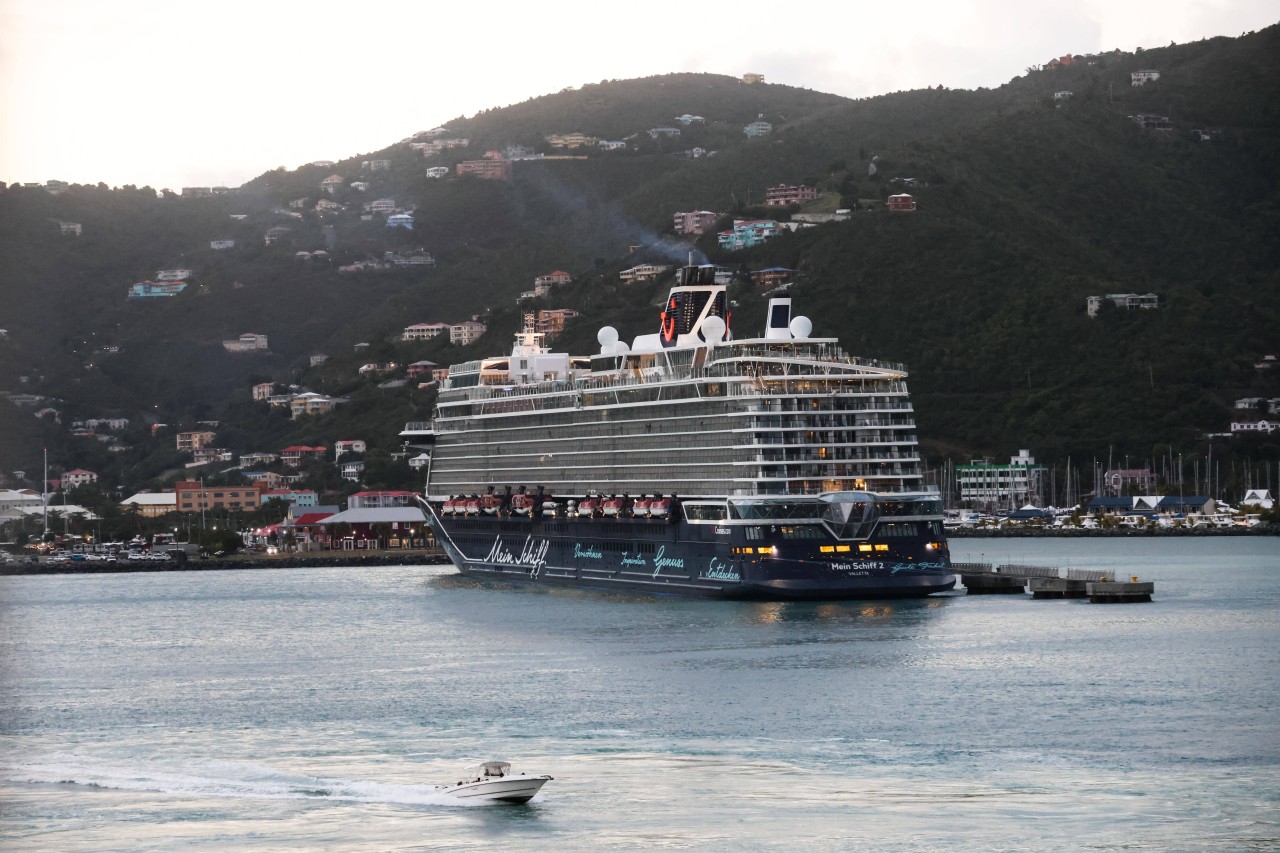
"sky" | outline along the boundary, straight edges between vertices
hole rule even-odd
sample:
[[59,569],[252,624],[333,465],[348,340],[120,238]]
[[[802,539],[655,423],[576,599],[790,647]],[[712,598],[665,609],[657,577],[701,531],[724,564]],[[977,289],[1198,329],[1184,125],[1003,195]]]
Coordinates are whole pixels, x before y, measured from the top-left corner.
[[953,0],[938,2],[840,0],[697,2],[488,2],[480,4],[387,0],[357,3],[322,0],[184,0],[0,0],[0,179],[11,183],[51,180],[178,189],[183,186],[238,185],[270,169],[367,153],[454,118],[587,83],[676,72],[763,73],[769,81],[857,98],[942,84],[949,88],[995,87],[1060,54],[1160,46],[1261,29],[1280,21],[1278,0],[1078,0],[1068,3],[1033,0]]

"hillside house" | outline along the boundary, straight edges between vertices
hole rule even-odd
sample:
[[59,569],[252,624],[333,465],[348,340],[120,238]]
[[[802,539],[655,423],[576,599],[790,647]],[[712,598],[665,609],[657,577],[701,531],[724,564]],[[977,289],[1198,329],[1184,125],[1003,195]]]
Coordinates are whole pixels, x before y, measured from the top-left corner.
[[685,212],[675,212],[673,219],[673,229],[676,234],[700,235],[705,233],[715,226],[718,216],[715,212],[704,210]]
[[319,496],[315,490],[290,488],[271,488],[262,490],[260,497],[261,504],[264,505],[273,499],[283,501],[293,508],[318,506]]
[[395,362],[390,362],[386,363],[367,363],[358,368],[358,374],[362,376],[378,376],[387,374],[397,369],[400,366]]
[[310,367],[315,367],[325,363],[328,359],[328,354],[318,353],[310,356],[309,363]]
[[94,472],[84,469],[78,468],[66,472],[61,476],[60,483],[61,488],[65,491],[80,486],[98,482],[98,475]]
[[264,241],[265,245],[271,245],[287,237],[291,230],[290,228],[283,226],[276,226],[267,230],[264,236]]
[[622,140],[598,140],[598,147],[603,151],[608,151],[625,150],[628,146],[626,141]]
[[352,460],[340,464],[339,469],[341,478],[353,482],[359,482],[364,473],[365,463],[361,460]]
[[554,338],[563,332],[567,322],[580,316],[580,311],[568,308],[548,309],[540,310],[536,313],[535,330],[545,334],[548,340]]
[[1253,432],[1270,434],[1277,429],[1280,429],[1280,421],[1264,419],[1248,418],[1242,418],[1237,420],[1233,420],[1231,424],[1231,430],[1232,434]]
[[342,175],[333,174],[326,178],[320,182],[320,188],[328,193],[333,194],[344,184],[345,180]]
[[550,273],[535,277],[534,284],[536,289],[545,287],[549,290],[553,286],[570,284],[572,280],[570,274],[561,270],[557,270]]
[[390,491],[364,491],[353,494],[348,498],[348,509],[363,509],[409,507],[416,507],[415,493],[410,491]]
[[770,267],[750,272],[753,283],[762,288],[772,287],[790,282],[794,273],[792,269],[780,267]]
[[1058,91],[1053,94],[1053,101],[1065,101],[1071,99],[1073,96],[1073,92],[1065,90]]
[[268,335],[253,333],[244,333],[234,340],[224,340],[221,345],[229,352],[237,353],[266,351],[268,347]]
[[576,148],[586,146],[596,146],[598,138],[587,136],[580,132],[573,132],[566,134],[551,134],[543,139],[553,148]]
[[367,182],[359,181],[354,181],[349,184],[350,189],[360,192],[366,192],[373,186]]
[[718,233],[718,243],[721,248],[733,251],[755,246],[781,234],[781,229],[777,221],[773,220],[734,220],[732,230]]
[[903,193],[901,194],[890,195],[886,201],[886,207],[889,211],[900,212],[912,212],[916,211],[916,203],[912,195]]
[[1131,86],[1136,87],[1142,86],[1149,82],[1158,80],[1161,76],[1159,71],[1155,70],[1138,70],[1131,73]]
[[1088,317],[1096,317],[1104,299],[1110,301],[1118,308],[1129,310],[1153,310],[1159,308],[1159,296],[1153,293],[1143,294],[1127,293],[1123,294],[1107,294],[1103,296],[1088,296],[1086,302]]
[[210,250],[224,250],[234,248],[235,244],[235,239],[221,239],[219,240],[214,240],[210,242]]
[[763,120],[758,120],[749,124],[743,128],[743,134],[750,138],[755,138],[770,134],[773,128],[772,124]]
[[387,217],[386,222],[386,227],[392,228],[397,227],[413,230],[414,226],[414,219],[412,214],[403,213],[401,214],[394,214]]
[[1139,113],[1131,117],[1135,124],[1144,129],[1167,129],[1171,128],[1171,122],[1168,116],[1156,114]]
[[431,167],[425,170],[426,177],[436,179],[444,177],[450,173],[450,168],[443,166],[439,166],[437,167]]
[[394,213],[397,209],[395,200],[391,198],[383,198],[368,202],[363,204],[363,210],[367,213],[373,213],[390,214]]
[[323,459],[327,452],[324,446],[293,445],[282,449],[279,454],[281,463],[288,467],[297,469],[303,462],[313,459]]
[[1275,502],[1269,490],[1263,489],[1248,489],[1240,503],[1240,507],[1253,507],[1258,509],[1267,510],[1273,508]]
[[690,114],[684,114],[680,116],[677,116],[674,120],[683,125],[688,126],[695,123],[704,125],[705,121],[704,117]]
[[670,265],[641,264],[619,272],[620,281],[628,284],[654,280],[660,275],[670,269]]
[[315,203],[314,208],[317,212],[322,214],[329,213],[338,213],[345,210],[345,205],[334,201],[330,199],[324,199],[322,198]]
[[406,375],[411,379],[416,379],[423,376],[431,376],[433,372],[438,366],[436,363],[428,360],[421,360],[408,365],[406,369]]
[[818,192],[815,187],[804,185],[787,185],[783,184],[768,188],[766,194],[766,205],[771,206],[782,206],[796,204],[801,204],[818,199]]
[[363,161],[362,166],[366,170],[371,172],[386,171],[390,171],[392,167],[392,161],[389,159],[375,159],[367,161]]
[[1127,494],[1148,494],[1153,491],[1156,483],[1156,474],[1149,469],[1142,469],[1108,469],[1103,476],[1103,485],[1107,494],[1118,497]]
[[749,85],[761,84],[765,82],[765,75],[758,73],[744,73],[741,78],[742,82]]
[[442,323],[419,323],[404,328],[402,335],[402,340],[426,340],[434,338],[443,333],[447,332],[450,328],[448,324]]
[[364,454],[367,449],[366,441],[361,440],[342,440],[335,442],[334,457],[336,461],[346,454]]
[[239,457],[239,467],[242,469],[247,469],[263,465],[269,465],[277,461],[278,455],[273,453],[255,452],[254,453],[244,454]]
[[450,343],[458,345],[468,345],[484,334],[487,329],[485,324],[473,320],[461,323],[449,325]]
[[344,400],[313,392],[306,392],[292,398],[289,403],[291,418],[295,420],[305,416],[315,416],[329,413]]
[[184,431],[176,434],[176,449],[180,452],[191,452],[212,445],[216,435],[214,431]]
[[652,139],[667,138],[678,138],[681,134],[681,129],[673,127],[656,127],[648,129],[647,133]]
[[192,467],[213,462],[229,462],[233,460],[234,456],[233,452],[224,448],[205,447],[194,451],[192,455],[192,462],[186,467]]
[[61,235],[70,235],[78,237],[82,235],[82,227],[81,223],[61,221],[58,222]]
[[460,176],[465,175],[472,175],[478,178],[488,180],[505,180],[511,178],[512,164],[510,160],[481,160],[465,161],[458,163],[456,167],[456,174]]
[[192,270],[185,268],[159,270],[156,274],[156,281],[161,282],[177,282],[186,280],[192,276]]

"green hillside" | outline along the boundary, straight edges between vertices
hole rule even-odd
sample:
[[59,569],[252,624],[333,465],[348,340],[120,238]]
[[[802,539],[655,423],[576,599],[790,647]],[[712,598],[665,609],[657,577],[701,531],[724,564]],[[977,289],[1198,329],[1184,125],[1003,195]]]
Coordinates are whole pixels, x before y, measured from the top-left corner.
[[[922,441],[936,462],[1030,450],[1042,461],[1209,455],[1205,434],[1227,431],[1238,397],[1280,397],[1280,372],[1253,368],[1280,344],[1280,26],[1237,39],[1215,39],[1030,72],[995,90],[919,90],[854,101],[801,89],[696,73],[597,83],[446,123],[468,145],[425,159],[405,141],[331,165],[265,172],[234,195],[192,199],[140,190],[77,186],[55,196],[39,188],[11,187],[0,196],[1,391],[54,398],[62,425],[0,400],[0,471],[32,470],[43,446],[69,467],[91,467],[132,488],[173,467],[172,431],[208,419],[220,421],[218,445],[242,452],[355,437],[390,451],[402,422],[429,417],[431,394],[409,386],[385,389],[355,373],[362,362],[429,360],[444,364],[504,349],[521,319],[515,301],[537,275],[563,268],[575,278],[542,304],[584,312],[558,343],[573,351],[594,351],[597,328],[612,323],[627,336],[657,330],[655,309],[671,280],[626,287],[617,272],[642,261],[679,262],[693,250],[737,271],[781,265],[798,271],[791,292],[820,335],[838,336],[852,351],[908,364]],[[722,253],[711,234],[691,243],[669,234],[673,210],[711,209],[730,219],[778,214],[759,205],[769,185],[806,182],[824,191],[823,208],[854,207],[850,220],[799,230],[744,252]],[[545,136],[573,131],[628,142],[627,151],[586,151],[587,159],[517,161],[510,181],[426,177],[425,171],[519,144],[551,155]],[[249,401],[250,384],[269,380],[352,397],[336,414],[296,422]],[[1215,439],[1212,453],[1224,483],[1240,483],[1246,466],[1280,468],[1280,436]],[[459,321],[483,314],[491,330],[470,348],[397,340],[408,323]],[[115,415],[132,419],[124,453],[67,433],[70,420]],[[173,299],[126,301],[127,287],[171,266],[194,270],[186,291]],[[340,265],[421,248],[435,256],[436,267],[345,273]],[[744,278],[733,285],[734,327],[742,336],[760,327],[764,296]],[[1088,295],[1157,293],[1156,311],[1084,310]],[[361,204],[382,197],[414,210],[415,230],[387,229],[380,214],[361,220]],[[330,173],[372,184],[363,194],[344,186],[333,197],[349,209],[322,219],[313,208]],[[220,342],[248,331],[269,335],[270,354],[228,354]],[[645,131],[687,113],[706,117],[674,139],[651,139]],[[914,178],[915,213],[891,214],[879,202]],[[1129,119],[1140,112],[1169,116],[1168,129],[1143,129]],[[741,127],[762,115],[774,133],[748,140]],[[1131,70],[1159,69],[1160,80],[1133,88]],[[281,241],[264,246],[264,231],[279,224],[291,229]],[[81,222],[82,237],[62,236],[57,221]],[[386,172],[362,168],[371,158],[391,161]],[[318,249],[330,255],[301,261],[294,253]],[[235,239],[234,250],[209,249],[217,239]],[[322,367],[309,366],[315,352],[331,356]],[[684,156],[694,146],[715,154]]]

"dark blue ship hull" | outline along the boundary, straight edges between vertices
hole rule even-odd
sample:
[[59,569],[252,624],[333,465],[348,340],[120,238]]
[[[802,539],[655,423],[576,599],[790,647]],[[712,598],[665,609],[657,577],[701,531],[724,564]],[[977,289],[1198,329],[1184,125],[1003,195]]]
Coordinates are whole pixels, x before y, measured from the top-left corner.
[[519,582],[700,597],[777,600],[843,600],[920,597],[952,589],[956,583],[944,543],[923,540],[866,540],[869,552],[831,538],[791,539],[779,527],[701,524],[665,519],[560,518],[483,515],[461,517],[442,515],[434,505],[424,502],[423,508],[440,544],[460,571],[471,576]]

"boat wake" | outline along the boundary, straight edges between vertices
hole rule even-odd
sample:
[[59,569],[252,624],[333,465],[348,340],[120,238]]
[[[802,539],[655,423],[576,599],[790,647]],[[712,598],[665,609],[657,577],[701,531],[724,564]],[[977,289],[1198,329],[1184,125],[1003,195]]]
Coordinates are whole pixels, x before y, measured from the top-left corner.
[[182,765],[167,765],[159,763],[127,764],[73,754],[55,754],[28,762],[16,762],[0,765],[1,776],[9,784],[80,786],[90,789],[145,792],[194,797],[269,799],[303,799],[400,805],[467,807],[485,804],[481,802],[461,802],[456,798],[440,793],[434,784],[407,784],[305,775],[241,762],[212,761]]

